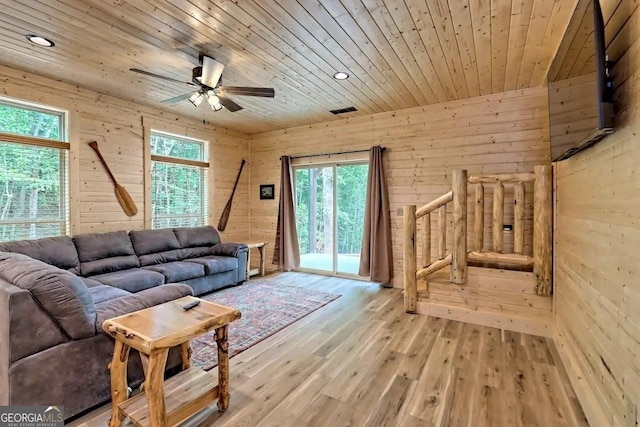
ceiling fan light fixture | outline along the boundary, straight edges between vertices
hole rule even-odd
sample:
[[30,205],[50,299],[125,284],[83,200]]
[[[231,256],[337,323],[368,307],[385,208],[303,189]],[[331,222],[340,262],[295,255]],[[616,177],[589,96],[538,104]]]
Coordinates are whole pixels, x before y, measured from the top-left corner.
[[189,101],[196,107],[198,107],[202,102],[204,98],[204,95],[200,92],[195,92],[189,99]]
[[208,90],[210,91],[207,91],[207,100],[208,102],[211,106],[218,105],[220,104],[219,99],[212,90]]
[[236,112],[244,109],[235,102],[227,97],[227,95],[272,98],[276,95],[274,88],[260,87],[221,86],[222,78],[222,74],[225,66],[211,57],[202,54],[200,59],[202,65],[192,68],[192,82],[182,81],[174,78],[135,68],[130,68],[130,71],[147,76],[181,84],[186,84],[196,88],[186,93],[160,101],[165,105],[171,105],[188,100],[197,108],[205,99],[213,111],[219,111],[225,109],[231,112]]
[[44,37],[32,34],[28,34],[24,36],[30,42],[42,47],[54,47],[55,43],[51,40]]
[[337,80],[345,80],[349,78],[349,74],[346,72],[341,71],[334,73],[333,78]]

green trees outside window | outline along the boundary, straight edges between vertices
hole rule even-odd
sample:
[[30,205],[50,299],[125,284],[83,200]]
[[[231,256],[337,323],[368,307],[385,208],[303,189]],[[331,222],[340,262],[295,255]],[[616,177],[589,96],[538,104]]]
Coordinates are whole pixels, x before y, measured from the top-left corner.
[[[152,132],[151,137],[152,169],[151,173],[152,183],[151,187],[152,228],[200,226],[207,224],[208,209],[207,194],[207,168],[181,163],[180,160],[206,162],[205,142],[179,138],[174,136],[157,132]],[[153,160],[155,156],[163,156],[163,160]]]
[[[6,241],[37,238],[67,234],[67,198],[66,194],[67,172],[67,150],[29,144],[30,141],[45,140],[65,141],[64,113],[0,101],[0,241]],[[18,135],[35,138],[24,138],[23,143],[8,142],[9,138],[3,134]]]
[[295,196],[296,223],[301,259],[301,267],[316,270],[325,270],[353,274],[357,274],[362,243],[368,169],[368,164],[339,164],[335,166],[301,167],[295,168]]

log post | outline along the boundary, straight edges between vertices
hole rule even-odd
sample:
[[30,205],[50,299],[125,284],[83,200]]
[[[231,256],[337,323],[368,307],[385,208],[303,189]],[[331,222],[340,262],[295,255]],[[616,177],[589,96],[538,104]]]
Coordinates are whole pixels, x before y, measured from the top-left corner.
[[222,412],[226,411],[229,406],[230,397],[229,384],[229,358],[228,329],[228,325],[224,325],[216,329],[216,338],[218,358],[218,409]]
[[453,229],[452,252],[451,278],[451,282],[458,284],[464,284],[466,281],[467,259],[466,257],[467,253],[467,170],[454,170],[452,187],[453,191]]
[[127,372],[128,358],[130,350],[129,346],[116,339],[112,361],[109,366],[111,383],[112,409],[111,417],[109,423],[109,427],[120,427],[125,416],[119,410],[118,405],[127,400]]
[[492,227],[493,243],[493,252],[500,253],[503,251],[503,237],[504,215],[504,186],[502,182],[497,182],[494,187],[493,208],[493,223]]
[[182,369],[183,371],[189,369],[191,366],[191,362],[192,350],[190,345],[190,341],[186,341],[181,344],[181,351]]
[[438,259],[443,259],[446,255],[446,205],[442,205],[438,210],[438,234],[437,239]]
[[164,375],[169,348],[163,348],[158,350],[153,350],[149,356],[148,372],[144,383],[144,387],[147,400],[149,418],[148,422],[151,427],[167,427],[167,417],[165,404],[164,387]]
[[482,183],[478,183],[475,187],[475,197],[474,220],[474,236],[475,250],[481,252],[484,245],[484,187]]
[[423,227],[424,227],[423,255],[423,264],[422,262],[423,267],[427,267],[431,262],[431,215],[427,213],[424,217]]
[[417,312],[417,285],[416,274],[417,270],[416,249],[416,205],[405,205],[403,211],[404,232],[403,255],[404,285],[404,304],[406,312],[413,313]]
[[534,201],[534,238],[533,242],[534,274],[536,282],[536,294],[546,296],[551,295],[552,291],[552,270],[551,266],[552,260],[552,198],[551,167],[548,165],[535,166]]
[[524,225],[525,203],[525,188],[524,183],[519,182],[515,185],[514,192],[514,254],[523,254],[524,250]]

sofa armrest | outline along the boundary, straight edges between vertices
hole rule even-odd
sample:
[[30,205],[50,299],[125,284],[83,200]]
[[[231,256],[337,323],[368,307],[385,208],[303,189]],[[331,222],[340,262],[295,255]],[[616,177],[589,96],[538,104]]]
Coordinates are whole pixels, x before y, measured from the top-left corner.
[[244,282],[246,279],[248,266],[247,264],[249,247],[244,243],[226,243],[222,244],[218,244],[212,247],[212,255],[217,256],[226,256],[238,258],[238,268],[236,280],[238,284]]
[[102,332],[102,325],[105,320],[115,317],[127,314],[140,310],[151,307],[189,295],[193,295],[193,291],[191,287],[185,284],[166,284],[160,286],[144,290],[134,294],[127,295],[100,303],[96,307],[97,314],[96,323],[96,332]]
[[212,255],[221,256],[225,256],[236,257],[243,252],[248,252],[248,246],[244,243],[223,243],[212,246]]

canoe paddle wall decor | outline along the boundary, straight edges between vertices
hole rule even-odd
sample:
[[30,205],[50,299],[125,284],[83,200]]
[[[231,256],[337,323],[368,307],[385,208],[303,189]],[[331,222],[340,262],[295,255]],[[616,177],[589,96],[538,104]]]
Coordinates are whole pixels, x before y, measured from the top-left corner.
[[223,211],[217,227],[219,231],[224,231],[226,227],[230,214],[232,203],[237,186],[244,166],[246,162],[243,158],[240,168],[230,197]]
[[99,150],[97,141],[89,142],[89,145],[96,153],[100,161],[104,167],[112,182],[114,184],[116,197],[124,212],[127,216],[131,217],[136,215],[138,211],[138,208],[125,188],[118,183]]

